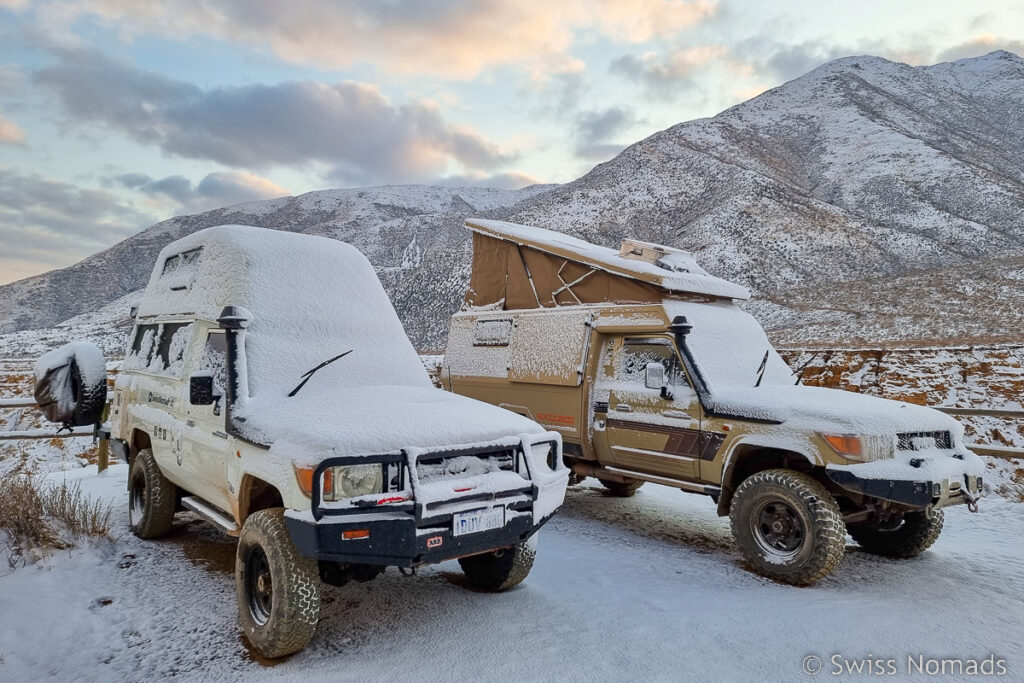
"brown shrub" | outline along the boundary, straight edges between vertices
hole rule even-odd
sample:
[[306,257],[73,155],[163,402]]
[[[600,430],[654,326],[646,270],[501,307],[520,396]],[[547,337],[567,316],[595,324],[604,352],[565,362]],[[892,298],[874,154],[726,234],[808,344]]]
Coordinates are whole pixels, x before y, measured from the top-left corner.
[[6,532],[7,540],[8,563],[12,566],[45,556],[52,550],[69,548],[86,538],[109,538],[111,505],[94,500],[83,494],[78,483],[45,484],[30,476],[11,476],[0,481],[0,530]]

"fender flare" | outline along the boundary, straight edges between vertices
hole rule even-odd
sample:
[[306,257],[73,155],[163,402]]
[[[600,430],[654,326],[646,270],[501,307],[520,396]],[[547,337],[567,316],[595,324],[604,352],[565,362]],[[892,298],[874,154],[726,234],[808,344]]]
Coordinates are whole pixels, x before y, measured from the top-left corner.
[[735,486],[731,485],[732,474],[738,464],[747,452],[765,449],[791,454],[804,459],[812,467],[819,467],[823,465],[821,458],[811,449],[793,443],[792,439],[786,437],[761,434],[742,436],[733,441],[723,459],[722,474],[720,483],[722,492],[717,502],[719,516],[724,516],[728,514],[729,506]]

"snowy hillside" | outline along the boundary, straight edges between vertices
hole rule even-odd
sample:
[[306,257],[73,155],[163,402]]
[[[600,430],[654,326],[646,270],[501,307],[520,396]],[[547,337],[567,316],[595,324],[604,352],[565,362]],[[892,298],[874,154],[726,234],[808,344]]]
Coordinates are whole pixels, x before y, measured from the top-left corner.
[[756,292],[753,312],[785,341],[859,343],[892,339],[1019,338],[1024,312],[1024,60],[1008,52],[995,52],[983,57],[917,69],[870,56],[840,59],[712,118],[683,123],[639,142],[579,180],[543,194],[514,211],[509,219],[564,230],[609,242],[627,234],[692,250],[704,268],[749,286]]
[[499,218],[560,230],[614,247],[626,235],[692,250],[707,271],[749,286],[756,297],[750,308],[781,343],[829,345],[1019,341],[1024,316],[1024,59],[1003,51],[982,57],[916,68],[874,57],[844,57],[711,118],[685,122],[642,140],[574,182],[561,186],[535,186],[517,191],[405,186],[328,191],[237,206],[165,221],[75,266],[0,287],[0,332],[49,327],[72,316],[93,311],[142,286],[160,246],[198,228],[229,222],[271,226],[345,239],[364,251],[375,265],[418,349],[443,347],[448,317],[460,302],[468,274],[468,235],[460,224],[469,215]]

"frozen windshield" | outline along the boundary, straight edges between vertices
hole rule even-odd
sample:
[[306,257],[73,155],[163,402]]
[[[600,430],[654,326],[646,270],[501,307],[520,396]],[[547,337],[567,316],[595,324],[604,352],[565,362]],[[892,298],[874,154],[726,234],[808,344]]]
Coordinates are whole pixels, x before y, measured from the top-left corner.
[[758,321],[731,302],[711,304],[666,300],[663,304],[670,319],[682,315],[694,327],[686,339],[686,344],[711,393],[737,388],[752,388],[757,383],[760,367],[767,351],[767,360],[761,385],[793,384],[796,380],[789,367],[773,347]]

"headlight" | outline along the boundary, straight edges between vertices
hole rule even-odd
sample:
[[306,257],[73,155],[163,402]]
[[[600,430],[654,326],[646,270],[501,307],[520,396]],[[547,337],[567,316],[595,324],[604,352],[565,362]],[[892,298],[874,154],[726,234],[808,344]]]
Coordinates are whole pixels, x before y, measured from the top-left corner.
[[[321,476],[322,488],[321,500],[325,502],[336,502],[344,499],[383,492],[383,466],[377,462],[369,464],[331,467],[326,469]],[[295,468],[296,476],[304,495],[311,496],[314,468]]]
[[383,489],[383,469],[381,464],[366,464],[363,465],[342,466],[331,468],[333,476],[333,498],[324,498],[328,501],[356,497],[376,493],[380,493]]
[[894,444],[891,438],[883,436],[861,436],[845,434],[841,435],[821,434],[822,438],[828,443],[835,452],[847,459],[864,462],[894,457]]

